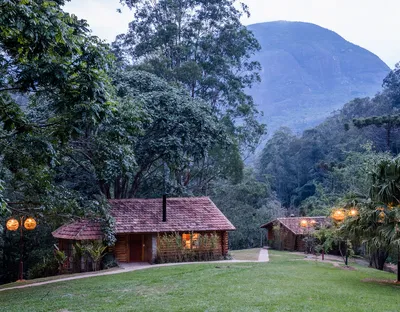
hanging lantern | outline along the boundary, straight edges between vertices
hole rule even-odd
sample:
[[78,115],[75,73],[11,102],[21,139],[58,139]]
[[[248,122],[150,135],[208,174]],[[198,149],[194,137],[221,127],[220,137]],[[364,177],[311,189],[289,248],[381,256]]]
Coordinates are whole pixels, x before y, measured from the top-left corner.
[[308,223],[307,220],[303,219],[302,221],[301,219],[300,226],[303,227],[307,227]]
[[19,228],[19,224],[18,220],[17,220],[13,218],[11,219],[9,219],[6,224],[6,228],[10,231],[15,231]]
[[354,208],[353,208],[349,211],[349,215],[352,217],[354,217],[358,215],[358,210]]
[[344,211],[341,209],[337,209],[339,210],[334,211],[332,215],[332,217],[335,221],[339,222],[344,220],[346,216]]
[[30,217],[25,220],[24,225],[25,229],[29,230],[33,230],[35,229],[37,224],[35,220],[36,219],[34,219]]

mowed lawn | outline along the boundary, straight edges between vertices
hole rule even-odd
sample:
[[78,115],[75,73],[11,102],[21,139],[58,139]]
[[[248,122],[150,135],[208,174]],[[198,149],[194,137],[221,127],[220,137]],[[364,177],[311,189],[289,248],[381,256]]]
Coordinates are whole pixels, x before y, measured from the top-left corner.
[[335,311],[400,311],[400,287],[363,281],[365,279],[395,279],[395,275],[357,266],[355,272],[312,261],[304,261],[301,256],[282,252],[271,251],[271,263],[261,263],[197,264],[155,268],[122,274],[111,275],[57,283],[41,286],[0,292],[0,311],[181,311]]

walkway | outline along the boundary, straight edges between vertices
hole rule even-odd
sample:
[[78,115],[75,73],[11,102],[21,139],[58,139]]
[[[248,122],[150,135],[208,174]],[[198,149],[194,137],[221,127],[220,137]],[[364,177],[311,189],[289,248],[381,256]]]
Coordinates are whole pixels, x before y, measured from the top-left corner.
[[264,248],[261,249],[259,254],[258,261],[259,262],[269,262],[269,258],[268,249],[264,247]]

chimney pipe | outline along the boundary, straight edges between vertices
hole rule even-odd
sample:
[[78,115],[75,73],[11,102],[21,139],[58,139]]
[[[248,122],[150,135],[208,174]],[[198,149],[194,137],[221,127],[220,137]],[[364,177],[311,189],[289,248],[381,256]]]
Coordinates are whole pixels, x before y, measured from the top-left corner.
[[167,212],[167,201],[166,203],[167,197],[165,193],[163,196],[163,202],[162,209],[163,207],[162,216],[163,219],[161,220],[164,222],[168,221],[167,220],[166,216]]

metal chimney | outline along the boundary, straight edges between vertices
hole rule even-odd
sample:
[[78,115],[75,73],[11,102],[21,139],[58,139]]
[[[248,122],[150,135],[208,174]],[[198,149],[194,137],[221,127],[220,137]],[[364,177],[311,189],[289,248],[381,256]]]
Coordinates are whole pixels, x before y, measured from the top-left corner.
[[162,209],[163,207],[162,214],[162,221],[165,222],[167,221],[167,196],[165,193],[163,196],[163,200]]

